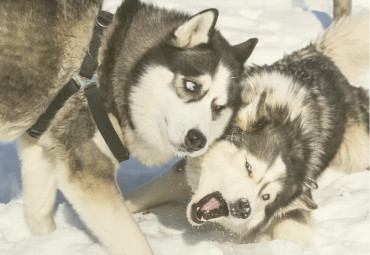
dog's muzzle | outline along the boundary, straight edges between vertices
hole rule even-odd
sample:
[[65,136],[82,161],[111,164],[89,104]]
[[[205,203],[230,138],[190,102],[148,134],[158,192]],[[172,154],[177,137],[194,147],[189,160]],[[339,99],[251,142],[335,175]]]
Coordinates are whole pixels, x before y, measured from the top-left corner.
[[227,204],[220,192],[214,192],[204,197],[196,203],[191,205],[191,210],[190,215],[192,221],[198,224],[202,224],[209,220],[229,215],[229,209]]

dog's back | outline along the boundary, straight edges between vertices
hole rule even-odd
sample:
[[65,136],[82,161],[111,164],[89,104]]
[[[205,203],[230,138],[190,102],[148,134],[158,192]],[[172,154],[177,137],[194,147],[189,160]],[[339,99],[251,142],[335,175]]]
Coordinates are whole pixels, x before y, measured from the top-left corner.
[[96,15],[101,5],[102,0],[91,0],[87,1],[75,0],[68,0],[64,1],[54,0],[47,1],[39,0],[22,1],[18,0],[3,0],[0,4],[0,117],[0,140],[8,141],[17,137],[33,124],[61,88],[68,80],[72,72],[78,69],[89,43]]
[[278,69],[296,78],[299,83],[306,87],[318,107],[320,119],[318,125],[319,129],[311,132],[318,132],[317,136],[323,136],[331,137],[323,147],[319,146],[325,153],[324,165],[330,162],[330,166],[350,172],[362,170],[369,166],[368,156],[369,150],[369,98],[368,93],[365,89],[352,86],[351,81],[355,81],[358,77],[368,72],[369,68],[369,11],[364,11],[351,17],[345,16],[331,24],[327,30],[317,38],[315,42],[303,49],[288,55],[273,65],[271,69]]
[[[351,17],[343,17],[331,25],[324,34],[318,37],[315,43],[316,49],[331,59],[351,84],[355,85],[356,78],[369,72],[369,12],[367,10]],[[362,170],[369,167],[369,162],[368,158],[369,152],[369,95],[367,90],[350,86],[343,89],[343,93],[345,105],[345,119],[346,117],[345,131],[341,145],[335,157],[330,166],[352,172]]]

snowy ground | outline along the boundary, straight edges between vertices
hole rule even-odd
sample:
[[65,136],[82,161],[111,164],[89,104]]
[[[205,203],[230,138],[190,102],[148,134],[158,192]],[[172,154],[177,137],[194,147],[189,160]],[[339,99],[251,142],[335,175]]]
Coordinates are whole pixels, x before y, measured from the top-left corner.
[[[330,175],[325,182],[334,181],[331,185],[326,187],[322,186],[314,196],[320,208],[314,212],[315,239],[313,246],[300,246],[290,241],[278,240],[266,243],[252,244],[235,244],[233,236],[219,229],[202,228],[198,229],[192,228],[186,221],[184,204],[176,202],[158,207],[146,215],[136,214],[135,217],[146,235],[155,253],[159,255],[227,255],[236,254],[281,255],[300,254],[309,255],[317,254],[330,255],[369,254],[369,170],[346,176]],[[235,45],[251,37],[258,37],[260,41],[249,62],[259,64],[271,63],[286,53],[304,46],[326,27],[330,24],[332,13],[332,0],[253,0],[207,0],[202,1],[196,0],[179,1],[175,0],[158,0],[153,2],[161,6],[183,10],[193,13],[212,7],[218,8],[220,12],[217,26],[228,40]],[[55,208],[55,214],[57,229],[49,235],[41,237],[31,236],[26,226],[22,211],[21,184],[19,165],[14,144],[0,144],[0,255],[20,254],[41,255],[73,254],[77,255],[92,254],[107,254],[105,250],[89,232],[62,196],[58,195],[58,202]],[[153,169],[147,169],[133,159],[128,162],[122,163],[118,178],[121,189],[126,192],[154,177],[169,166],[168,165]],[[356,12],[369,5],[368,0],[353,0],[353,11]],[[107,0],[104,8],[114,12],[120,0]],[[361,85],[368,86],[367,80],[362,78]]]

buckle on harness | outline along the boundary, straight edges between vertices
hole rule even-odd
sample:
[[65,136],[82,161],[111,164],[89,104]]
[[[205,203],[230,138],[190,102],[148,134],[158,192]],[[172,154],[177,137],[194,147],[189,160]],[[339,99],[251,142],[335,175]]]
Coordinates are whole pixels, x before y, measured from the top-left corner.
[[93,74],[91,78],[92,79],[89,79],[80,75],[78,71],[71,76],[71,77],[80,88],[80,91],[84,91],[87,87],[94,85],[95,85],[98,87],[99,87],[98,78],[96,74]]

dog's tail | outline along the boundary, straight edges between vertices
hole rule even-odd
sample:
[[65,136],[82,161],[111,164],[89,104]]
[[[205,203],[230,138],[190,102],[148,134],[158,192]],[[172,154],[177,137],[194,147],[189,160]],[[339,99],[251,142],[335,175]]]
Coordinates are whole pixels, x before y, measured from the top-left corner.
[[367,75],[369,70],[369,10],[365,10],[351,17],[345,16],[332,23],[324,33],[319,36],[314,44],[317,50],[321,52],[332,60],[348,80],[352,83],[361,75]]

